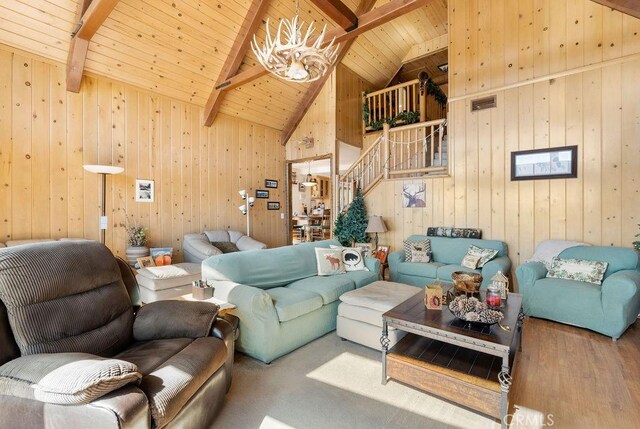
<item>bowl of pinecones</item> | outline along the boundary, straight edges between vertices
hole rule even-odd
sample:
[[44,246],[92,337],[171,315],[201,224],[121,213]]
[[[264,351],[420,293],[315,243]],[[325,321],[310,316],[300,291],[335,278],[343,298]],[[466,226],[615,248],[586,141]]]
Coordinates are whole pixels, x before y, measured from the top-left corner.
[[480,288],[483,278],[481,274],[461,271],[457,271],[452,274],[452,279],[457,293],[472,294],[479,293]]
[[489,309],[486,303],[482,302],[475,297],[468,297],[463,295],[459,295],[448,304],[449,309],[455,317],[464,321],[477,324],[486,325],[492,325],[499,322],[504,318],[504,314],[500,311]]

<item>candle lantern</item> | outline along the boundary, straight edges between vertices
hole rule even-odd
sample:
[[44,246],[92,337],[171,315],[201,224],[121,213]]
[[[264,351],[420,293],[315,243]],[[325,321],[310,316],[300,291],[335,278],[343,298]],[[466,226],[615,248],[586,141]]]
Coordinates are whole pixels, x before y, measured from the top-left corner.
[[502,300],[506,300],[508,297],[508,287],[509,281],[507,277],[499,270],[492,278],[492,284],[499,292]]

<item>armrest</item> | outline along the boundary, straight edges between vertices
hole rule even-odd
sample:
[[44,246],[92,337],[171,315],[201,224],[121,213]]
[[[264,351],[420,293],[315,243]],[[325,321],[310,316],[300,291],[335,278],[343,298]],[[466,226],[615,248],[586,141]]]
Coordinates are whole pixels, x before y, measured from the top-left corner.
[[398,268],[399,264],[405,261],[405,254],[404,250],[392,252],[388,255],[387,260],[389,267],[389,276],[391,281],[396,281],[398,278]]
[[267,248],[266,244],[262,243],[248,236],[242,236],[236,243],[237,248],[242,251],[251,250],[263,249]]
[[166,300],[168,301],[158,301],[142,306],[134,319],[133,330],[133,336],[136,341],[144,341],[158,339],[181,338],[196,338],[208,336],[210,332],[218,312],[218,306],[213,303]]
[[[214,287],[214,297],[221,299],[237,306],[232,312],[238,316],[244,324],[246,318],[256,318],[262,321],[278,321],[276,310],[270,295],[262,289],[237,283],[230,281],[209,281],[209,284]],[[207,280],[206,270],[202,273]]]
[[640,272],[633,270],[622,270],[624,271],[619,271],[607,277],[602,284],[602,289],[603,303],[606,305],[608,301],[614,301],[623,304],[629,301],[640,293]]
[[364,259],[364,263],[367,269],[372,272],[376,273],[380,273],[381,265],[380,261],[376,258],[366,257]]
[[540,262],[529,262],[517,267],[516,272],[519,288],[519,292],[524,295],[529,292],[536,281],[546,277],[547,271],[546,267]]
[[219,249],[212,245],[208,239],[204,234],[197,234],[185,234],[183,241],[183,248],[186,262],[193,262],[198,263],[211,256],[214,256],[222,253]]
[[481,270],[483,278],[482,286],[480,287],[484,288],[492,281],[492,277],[500,270],[505,276],[508,276],[511,268],[511,262],[508,256],[502,256],[493,259],[488,262],[483,266]]

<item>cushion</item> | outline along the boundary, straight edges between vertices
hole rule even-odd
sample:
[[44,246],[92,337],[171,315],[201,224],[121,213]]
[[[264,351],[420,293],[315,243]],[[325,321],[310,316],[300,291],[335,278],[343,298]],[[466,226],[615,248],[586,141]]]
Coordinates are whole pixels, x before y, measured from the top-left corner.
[[411,263],[403,262],[398,265],[398,273],[406,275],[416,276],[421,277],[437,278],[437,272],[439,267],[443,266],[443,264],[434,262],[426,263]]
[[451,237],[452,238],[470,238],[481,239],[482,234],[480,229],[472,228],[466,228],[444,227],[429,227],[427,230],[427,236]]
[[201,279],[201,268],[200,264],[192,263],[178,263],[178,264],[155,267],[144,268],[139,270],[136,276],[138,283],[145,288],[153,290],[163,290],[191,284],[193,281]]
[[210,242],[230,241],[230,236],[228,231],[222,230],[220,231],[204,231],[204,233],[207,237]]
[[137,313],[133,326],[133,336],[136,341],[144,341],[157,339],[180,338],[197,338],[209,335],[218,313],[219,307],[215,304],[203,301],[186,301],[168,300],[166,301],[158,301],[142,306]]
[[479,256],[480,258],[477,264],[477,268],[481,268],[498,254],[498,250],[494,249],[486,248],[481,248],[472,244],[468,247],[467,255],[475,256]]
[[591,283],[601,285],[608,263],[599,261],[592,261],[580,259],[571,259],[553,258],[551,267],[548,271],[546,277],[551,278],[557,278]]
[[272,298],[280,322],[285,322],[316,310],[323,306],[323,300],[321,296],[315,293],[300,289],[295,289],[280,287],[270,289],[266,291]]
[[112,355],[126,347],[131,341],[133,318],[133,309],[117,263],[110,250],[102,244],[91,241],[72,242],[68,241],[25,245],[4,249],[0,254],[0,295],[7,311],[16,343],[23,355],[42,353],[80,352],[100,355]]
[[212,245],[217,248],[224,253],[230,253],[239,251],[239,250],[236,244],[228,241],[219,241],[217,242],[211,242],[211,246]]
[[316,257],[318,276],[327,276],[345,273],[345,268],[342,257],[342,249],[330,249],[317,248],[315,249]]
[[472,272],[481,274],[481,271],[478,269],[472,269],[459,265],[451,264],[449,265],[445,265],[438,268],[437,272],[437,276],[440,280],[448,282],[452,282],[452,278],[451,276],[453,272],[459,271],[468,272]]
[[342,294],[355,288],[354,282],[350,279],[348,275],[338,275],[334,276],[329,276],[325,277],[319,276],[312,277],[296,281],[286,287],[290,289],[297,289],[315,293],[321,295],[324,305],[337,301]]
[[478,266],[480,262],[482,257],[479,255],[475,255],[467,254],[463,259],[461,265],[464,267],[472,269],[476,269]]
[[561,258],[585,259],[586,260],[607,262],[608,265],[605,274],[605,278],[614,273],[623,270],[636,270],[640,269],[640,253],[632,248],[615,247],[605,246],[577,246],[566,249],[558,255]]
[[329,248],[336,249],[342,249],[342,257],[343,263],[347,272],[356,271],[361,271],[368,270],[365,265],[363,256],[361,248],[355,248],[336,246],[333,245]]
[[138,381],[142,376],[135,365],[125,361],[114,359],[108,359],[85,353],[60,353],[48,354],[43,354],[23,356],[8,362],[0,367],[0,394],[16,396],[50,403],[67,405],[74,404],[86,404],[129,383]]
[[348,279],[354,283],[356,288],[359,288],[367,285],[379,279],[379,273],[370,271],[353,271],[345,273],[340,276]]
[[421,288],[394,282],[378,281],[362,288],[351,291],[340,296],[341,301],[350,305],[355,306],[363,307],[379,311],[380,315],[413,296],[417,293],[422,292]]
[[498,249],[497,257],[508,255],[508,249],[506,243],[496,240],[488,240],[465,238],[429,237],[423,235],[411,235],[406,240],[422,240],[429,239],[432,253],[432,260],[441,263],[459,265],[471,244],[483,248]]
[[430,261],[430,256],[429,252],[412,249],[411,254],[411,262],[414,263],[429,263]]
[[413,250],[430,253],[431,251],[431,244],[429,239],[422,240],[403,240],[403,246],[405,253],[405,262],[412,262],[412,252]]

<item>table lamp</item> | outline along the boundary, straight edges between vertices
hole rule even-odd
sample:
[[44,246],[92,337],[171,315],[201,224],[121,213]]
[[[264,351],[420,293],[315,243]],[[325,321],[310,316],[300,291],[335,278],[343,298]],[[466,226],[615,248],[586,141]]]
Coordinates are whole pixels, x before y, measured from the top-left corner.
[[375,237],[374,242],[376,249],[378,246],[378,233],[388,232],[388,230],[384,221],[381,216],[372,215],[369,219],[367,228],[365,232],[368,233],[375,233]]

